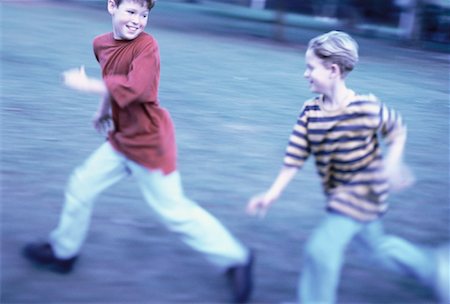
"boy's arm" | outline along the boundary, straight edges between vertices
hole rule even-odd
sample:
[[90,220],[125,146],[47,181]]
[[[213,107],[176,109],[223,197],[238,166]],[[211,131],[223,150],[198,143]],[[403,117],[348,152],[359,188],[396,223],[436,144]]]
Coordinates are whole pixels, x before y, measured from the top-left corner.
[[129,72],[126,74],[111,74],[105,75],[103,79],[112,99],[116,102],[119,107],[123,108],[134,102],[152,102],[156,103],[158,100],[158,91],[160,76],[160,60],[159,49],[156,40],[151,39],[140,45],[140,51],[134,56],[130,65]]
[[100,103],[99,104],[97,112],[94,114],[93,121],[93,125],[96,130],[100,133],[106,132],[110,129],[111,125],[111,103],[109,94],[105,94],[101,99]]
[[389,182],[392,191],[399,191],[404,189],[412,185],[415,181],[414,175],[409,168],[403,161],[403,155],[404,149],[406,142],[407,133],[405,128],[403,132],[397,134],[395,140],[391,142],[388,146],[386,154],[384,161],[384,170]]
[[247,206],[247,212],[252,215],[261,214],[259,215],[264,215],[271,204],[276,201],[304,163],[308,157],[310,153],[309,143],[307,139],[307,130],[306,126],[308,121],[306,107],[304,106],[289,138],[289,142],[286,151],[285,156],[283,161],[284,165],[277,177],[269,189],[264,193],[253,197],[249,202]]
[[94,93],[103,96],[109,93],[103,80],[90,77],[87,76],[85,72],[84,65],[79,68],[71,69],[64,72],[63,75],[63,80],[65,85],[72,89],[88,93]]
[[111,105],[110,96],[105,84],[101,79],[92,78],[87,76],[85,72],[84,65],[79,68],[71,69],[64,72],[63,75],[63,80],[65,85],[72,89],[84,92],[98,94],[102,96],[98,109],[93,118],[93,125],[96,130],[101,133],[109,130],[111,122]]
[[393,168],[399,163],[402,161],[403,154],[405,145],[406,144],[407,132],[405,127],[404,131],[396,135],[396,138],[389,144],[385,159],[385,163],[386,169]]
[[403,161],[403,155],[407,137],[407,129],[402,120],[401,116],[393,110],[386,107],[386,105],[382,105],[382,118],[381,131],[387,142],[387,150],[384,159],[384,171],[390,183],[391,190],[398,191],[410,186],[414,183],[414,176],[410,170]]
[[275,202],[279,197],[290,182],[295,176],[299,169],[296,167],[284,166],[279,173],[277,177],[268,190],[264,193],[251,198],[247,206],[247,212],[251,215],[259,215],[264,216],[271,204]]

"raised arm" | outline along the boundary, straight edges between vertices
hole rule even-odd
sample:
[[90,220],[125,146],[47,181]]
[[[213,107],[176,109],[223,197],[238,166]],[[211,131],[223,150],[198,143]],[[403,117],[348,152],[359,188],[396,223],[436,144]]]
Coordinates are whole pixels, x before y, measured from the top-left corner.
[[65,85],[72,89],[83,92],[97,94],[103,96],[108,94],[107,88],[103,80],[95,78],[88,77],[85,72],[84,66],[79,67],[81,68],[76,68],[68,70],[63,73],[63,80]]
[[64,72],[63,75],[63,80],[65,85],[75,90],[83,92],[96,94],[101,96],[101,98],[98,109],[93,118],[93,125],[96,130],[100,133],[108,131],[110,127],[111,123],[111,107],[110,96],[105,84],[104,84],[103,80],[90,77],[86,76],[85,70],[83,66],[79,68],[71,69]]

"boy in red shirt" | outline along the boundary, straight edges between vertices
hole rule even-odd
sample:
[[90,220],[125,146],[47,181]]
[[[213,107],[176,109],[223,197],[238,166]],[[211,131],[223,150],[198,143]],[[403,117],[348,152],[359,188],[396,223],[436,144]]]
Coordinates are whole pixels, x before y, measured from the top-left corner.
[[23,251],[27,258],[36,263],[58,272],[66,273],[71,271],[87,234],[94,201],[100,193],[128,175],[134,175],[146,201],[166,226],[171,230],[181,235],[182,240],[194,249],[204,254],[208,260],[225,270],[231,282],[234,302],[242,303],[247,301],[250,296],[252,285],[251,271],[253,258],[249,250],[238,241],[212,216],[183,194],[180,176],[176,168],[176,148],[173,123],[168,112],[159,105],[158,90],[160,75],[160,59],[157,41],[150,35],[144,32],[150,10],[154,7],[155,0],[108,0],[108,10],[112,17],[113,31],[96,37],[93,43],[95,55],[102,69],[103,80],[91,78],[86,75],[83,68],[70,70],[64,73],[64,82],[68,87],[80,91],[98,94],[103,97],[93,120],[94,127],[99,131],[107,130],[112,118],[113,128],[108,135],[108,140],[88,158],[86,162],[75,170],[71,177],[65,193],[65,202],[59,224],[51,233],[48,242],[28,244]]

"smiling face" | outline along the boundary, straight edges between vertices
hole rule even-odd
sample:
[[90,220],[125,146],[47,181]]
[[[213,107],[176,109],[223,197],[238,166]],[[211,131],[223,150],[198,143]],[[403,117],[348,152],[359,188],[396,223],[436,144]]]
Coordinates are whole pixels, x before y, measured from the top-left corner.
[[108,0],[108,10],[112,17],[113,30],[114,38],[118,40],[134,40],[137,36],[143,32],[147,23],[149,14],[149,10],[147,6],[140,3],[136,1],[130,0],[123,0],[118,6],[114,0]]
[[326,63],[321,59],[314,54],[313,50],[308,49],[305,56],[306,68],[304,73],[304,77],[309,81],[310,90],[315,93],[323,94],[328,95],[331,89],[336,75],[335,74],[336,70],[330,66],[329,68]]

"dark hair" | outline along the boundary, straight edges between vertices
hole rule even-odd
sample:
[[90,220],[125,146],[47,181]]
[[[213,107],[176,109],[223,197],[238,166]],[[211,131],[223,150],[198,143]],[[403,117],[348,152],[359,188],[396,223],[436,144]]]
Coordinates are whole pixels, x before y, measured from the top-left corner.
[[[150,11],[154,6],[156,2],[156,0],[132,0],[130,1],[136,2],[144,6],[145,5],[147,6]],[[114,1],[118,7],[124,0],[114,0]]]

